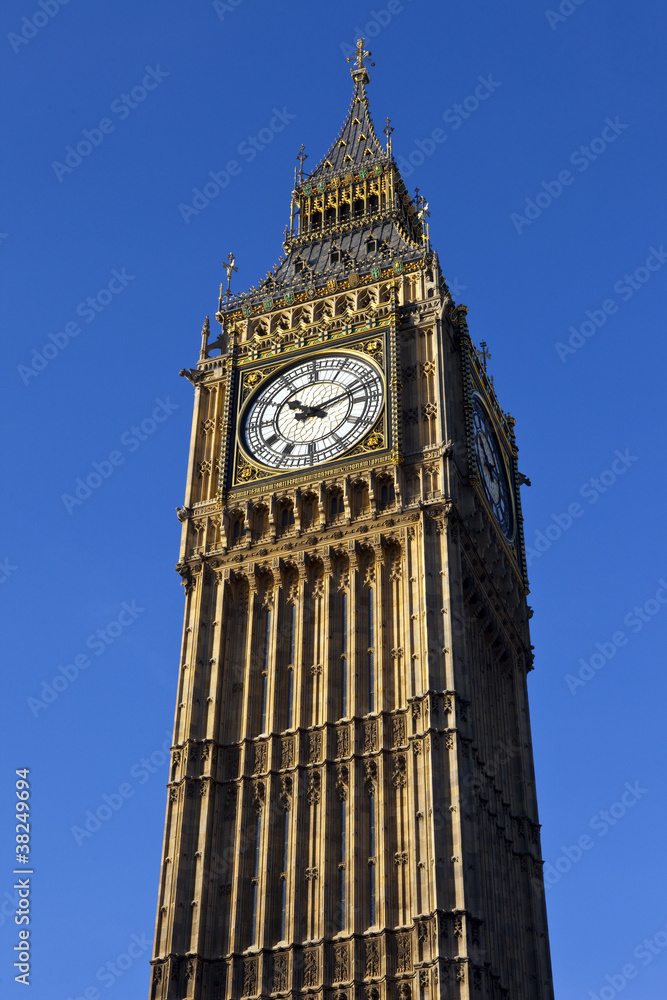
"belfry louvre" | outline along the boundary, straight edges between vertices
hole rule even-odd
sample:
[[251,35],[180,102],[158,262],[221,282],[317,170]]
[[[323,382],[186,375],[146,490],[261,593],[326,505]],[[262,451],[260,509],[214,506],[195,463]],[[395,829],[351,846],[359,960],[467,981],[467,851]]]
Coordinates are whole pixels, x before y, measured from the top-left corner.
[[151,1000],[321,997],[334,1000],[543,1000],[553,998],[526,683],[532,660],[514,419],[501,408],[486,369],[489,353],[472,343],[464,305],[454,303],[428,233],[426,201],[409,194],[393,158],[389,121],[384,145],[376,136],[367,99],[368,55],[361,39],[352,70],[354,94],[345,123],[325,158],[308,174],[301,148],[283,257],[256,289],[232,294],[233,256],[227,259],[227,290],[221,289],[215,339],[206,318],[197,366],[182,372],[194,385],[194,412],[178,568],[185,588],[185,616],[150,993]]

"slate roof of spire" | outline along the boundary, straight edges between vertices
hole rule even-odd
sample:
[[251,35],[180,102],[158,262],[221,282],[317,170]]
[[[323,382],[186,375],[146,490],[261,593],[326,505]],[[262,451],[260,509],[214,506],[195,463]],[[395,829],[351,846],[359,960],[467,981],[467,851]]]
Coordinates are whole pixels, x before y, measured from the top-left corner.
[[363,79],[356,79],[354,94],[347,117],[335,141],[327,154],[308,178],[316,181],[332,173],[349,169],[359,169],[368,162],[375,162],[379,159],[388,159],[387,155],[376,135],[371,116],[368,99]]

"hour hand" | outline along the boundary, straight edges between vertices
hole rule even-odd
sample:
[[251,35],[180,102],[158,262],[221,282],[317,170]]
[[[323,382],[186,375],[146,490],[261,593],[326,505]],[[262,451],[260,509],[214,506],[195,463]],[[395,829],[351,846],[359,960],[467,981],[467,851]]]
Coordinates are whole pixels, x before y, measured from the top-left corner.
[[322,417],[326,415],[325,411],[319,407],[309,406],[300,402],[299,400],[290,400],[287,404],[290,409],[295,410],[301,410],[302,412],[295,414],[295,419],[300,420],[304,420],[312,416],[317,416]]

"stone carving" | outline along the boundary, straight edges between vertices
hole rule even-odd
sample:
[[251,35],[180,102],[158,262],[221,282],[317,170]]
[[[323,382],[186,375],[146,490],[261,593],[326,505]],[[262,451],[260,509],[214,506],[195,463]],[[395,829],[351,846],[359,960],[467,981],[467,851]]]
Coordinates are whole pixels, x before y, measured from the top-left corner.
[[237,791],[235,786],[232,785],[227,787],[227,793],[223,811],[225,819],[230,819],[234,818],[236,812],[237,796]]
[[398,866],[406,864],[408,860],[408,855],[407,851],[402,851],[394,853],[394,862],[395,866]]
[[305,870],[305,877],[307,881],[313,881],[317,879],[319,874],[318,869],[315,865],[314,867],[310,867]]
[[281,792],[280,797],[280,803],[284,810],[289,810],[291,806],[292,788],[292,778],[287,775],[282,775],[280,783]]
[[242,996],[255,996],[257,992],[257,963],[256,959],[248,959],[243,962],[243,977]]
[[396,943],[397,941],[397,973],[403,973],[408,972],[412,970],[412,961],[411,938],[409,933],[397,934]]
[[411,407],[403,411],[403,420],[405,424],[416,424],[418,419],[418,411],[416,407]]
[[435,374],[435,364],[429,361],[420,365],[420,373],[422,377],[426,377]]
[[316,986],[318,978],[318,960],[316,951],[311,950],[304,953],[304,986],[309,987]]
[[347,766],[343,765],[339,765],[337,768],[337,774],[336,787],[340,800],[346,800],[348,795],[348,785],[349,775]]
[[394,760],[393,767],[392,780],[393,786],[397,788],[406,787],[407,779],[406,757],[402,754],[398,754]]
[[273,970],[272,992],[282,992],[286,991],[288,987],[287,983],[288,979],[288,956],[285,954],[279,954],[274,956]]
[[377,749],[377,722],[369,722],[364,725],[364,747],[363,745],[364,752],[371,752]]
[[398,994],[399,1000],[411,1000],[412,993],[411,992],[411,986],[407,983],[404,982],[399,984],[398,990]]
[[320,799],[321,777],[319,771],[314,771],[310,774],[309,779],[307,793],[307,800],[310,805],[313,805],[319,803]]
[[365,761],[364,765],[364,769],[366,784],[366,790],[369,795],[375,795],[375,783],[377,779],[377,766],[374,760],[370,761]]
[[336,734],[336,757],[346,757],[349,753],[349,732],[347,727],[338,730]]
[[405,742],[405,720],[401,717],[395,717],[392,721],[392,747],[398,747],[403,746]]
[[349,978],[349,966],[348,949],[347,945],[339,945],[334,948],[334,973],[333,978],[334,982],[346,982]]
[[398,582],[401,578],[402,570],[400,552],[393,552],[392,558],[389,570],[389,580],[392,582]]
[[308,739],[308,763],[314,763],[319,761],[321,757],[322,737],[320,733],[310,733]]
[[282,740],[281,749],[281,768],[286,768],[292,766],[293,762],[293,740],[290,738],[286,738]]
[[239,761],[239,753],[238,749],[229,749],[225,751],[225,778],[229,779],[238,777]]
[[266,744],[257,744],[254,746],[253,767],[253,774],[263,773],[266,769],[267,752],[267,748]]
[[260,812],[264,806],[265,792],[264,782],[259,781],[253,782],[252,791],[252,802],[256,812]]
[[374,978],[380,975],[379,967],[380,961],[378,941],[366,941],[365,958],[365,978]]

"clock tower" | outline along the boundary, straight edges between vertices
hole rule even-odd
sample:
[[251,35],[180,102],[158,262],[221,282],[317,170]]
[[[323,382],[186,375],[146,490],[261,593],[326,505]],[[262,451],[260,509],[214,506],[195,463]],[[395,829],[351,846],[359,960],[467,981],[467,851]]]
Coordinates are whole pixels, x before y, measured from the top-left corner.
[[320,997],[335,1000],[552,1000],[552,989],[526,682],[532,661],[514,420],[501,408],[486,369],[488,352],[474,347],[463,306],[454,303],[428,235],[426,200],[409,193],[393,160],[389,121],[380,143],[369,112],[367,53],[360,40],[353,69],[354,93],[345,123],[324,159],[308,174],[301,151],[282,257],[259,285],[239,295],[221,291],[215,340],[206,319],[197,366],[182,372],[194,385],[194,413],[178,568],[185,588],[185,611],[150,1000]]

